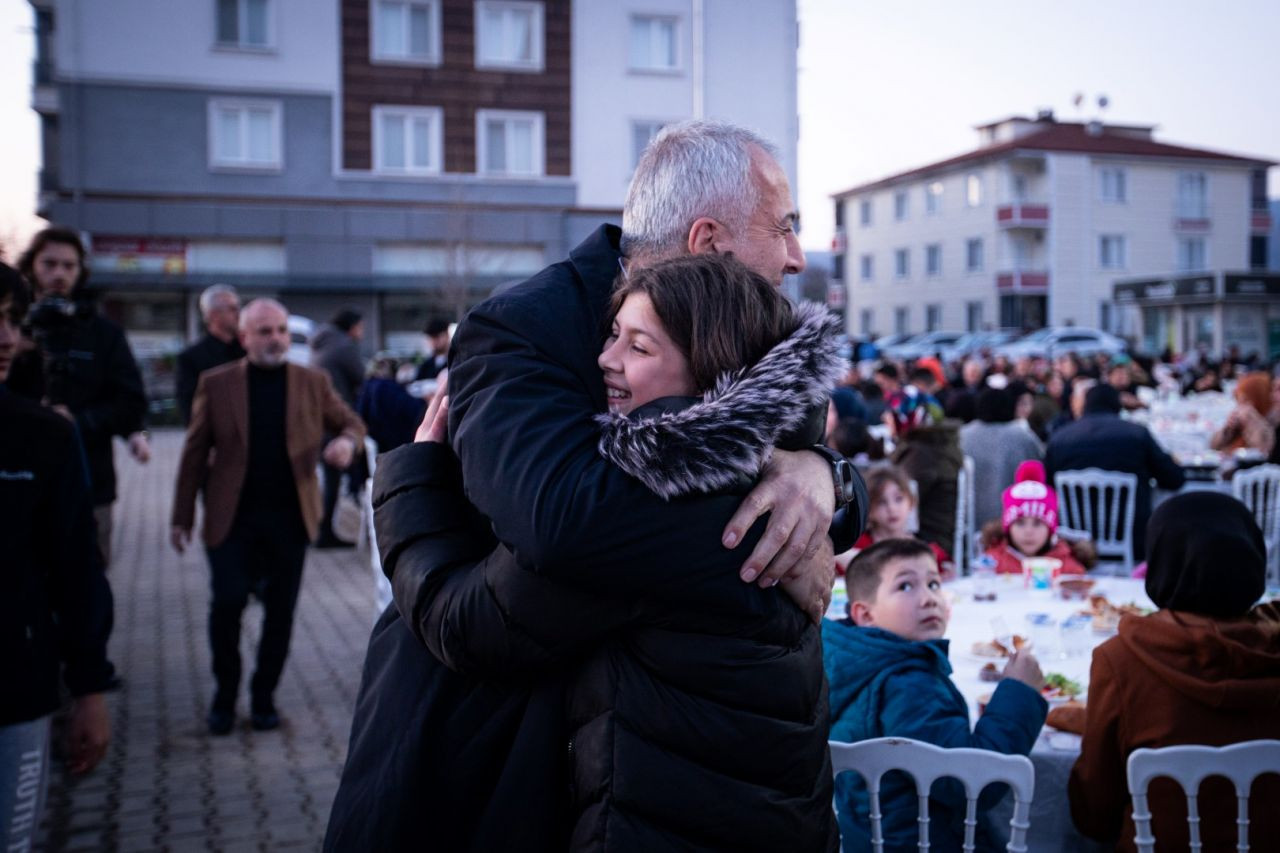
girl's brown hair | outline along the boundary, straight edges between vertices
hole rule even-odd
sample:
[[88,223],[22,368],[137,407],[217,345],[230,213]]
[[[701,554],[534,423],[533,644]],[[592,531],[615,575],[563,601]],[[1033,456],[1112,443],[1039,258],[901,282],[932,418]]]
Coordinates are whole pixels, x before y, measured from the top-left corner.
[[911,489],[910,479],[902,469],[894,465],[886,465],[871,469],[866,476],[866,481],[869,505],[873,505],[881,499],[885,490],[889,484],[896,484],[901,491],[913,504],[917,503],[917,499]]
[[775,286],[730,255],[700,254],[674,257],[619,277],[615,286],[607,317],[610,324],[630,294],[647,295],[663,328],[688,361],[694,385],[702,393],[712,388],[723,373],[751,366],[795,329],[794,311]]

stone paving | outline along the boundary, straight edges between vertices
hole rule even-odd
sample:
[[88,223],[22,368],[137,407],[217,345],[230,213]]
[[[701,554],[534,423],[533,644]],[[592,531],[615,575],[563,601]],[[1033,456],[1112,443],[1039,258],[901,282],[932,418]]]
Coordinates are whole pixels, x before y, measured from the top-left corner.
[[[123,688],[109,695],[113,732],[109,753],[97,769],[80,780],[64,774],[60,757],[55,761],[42,834],[42,850],[195,851],[257,851],[318,848],[343,763],[365,647],[374,619],[373,586],[366,552],[355,550],[308,551],[289,658],[275,699],[284,722],[280,730],[259,734],[248,727],[247,697],[242,690],[235,732],[226,737],[209,737],[203,723],[213,689],[206,629],[210,577],[203,548],[197,545],[180,556],[167,543],[176,464],[183,437],[176,429],[155,432],[151,463],[141,467],[117,446],[120,500],[116,503],[111,582],[115,599],[115,623],[109,654],[123,677]],[[262,611],[254,601],[246,611],[242,650],[247,690]]]

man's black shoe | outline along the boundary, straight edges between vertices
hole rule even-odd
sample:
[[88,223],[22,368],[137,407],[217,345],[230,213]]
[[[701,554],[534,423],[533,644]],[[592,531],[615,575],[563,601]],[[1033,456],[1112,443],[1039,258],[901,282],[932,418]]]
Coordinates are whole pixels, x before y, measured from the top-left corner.
[[325,536],[321,535],[313,544],[313,547],[320,549],[331,549],[354,548],[356,543],[342,540],[334,536]]
[[208,712],[207,722],[209,733],[216,736],[224,736],[230,734],[233,728],[235,719],[234,711],[213,708]]
[[281,724],[281,720],[277,712],[273,708],[251,712],[251,724],[253,728],[258,731],[269,731],[279,728]]

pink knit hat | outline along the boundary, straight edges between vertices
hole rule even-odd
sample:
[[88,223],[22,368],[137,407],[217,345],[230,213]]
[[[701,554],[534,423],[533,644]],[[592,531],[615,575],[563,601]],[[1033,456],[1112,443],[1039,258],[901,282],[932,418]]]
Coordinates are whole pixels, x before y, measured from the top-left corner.
[[1020,517],[1026,516],[1041,519],[1050,529],[1051,533],[1056,531],[1058,523],[1058,507],[1056,495],[1046,484],[1046,476],[1043,464],[1035,460],[1027,460],[1020,464],[1016,472],[1014,484],[1002,493],[1002,524],[1005,531]]

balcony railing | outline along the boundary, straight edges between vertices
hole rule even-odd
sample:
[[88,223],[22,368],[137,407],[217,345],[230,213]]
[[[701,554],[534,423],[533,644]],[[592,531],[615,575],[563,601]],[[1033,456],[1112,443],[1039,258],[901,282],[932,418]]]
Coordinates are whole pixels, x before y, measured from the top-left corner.
[[1049,284],[1049,273],[1044,270],[1026,270],[1016,269],[996,273],[996,288],[1003,293],[1032,293],[1041,294],[1047,292]]
[[1175,231],[1187,233],[1205,233],[1212,230],[1212,220],[1210,206],[1206,203],[1198,203],[1194,201],[1180,201],[1175,204],[1173,216],[1173,226]]
[[1048,226],[1050,215],[1050,210],[1047,204],[1039,203],[1015,202],[999,205],[996,209],[996,218],[998,226],[1002,228],[1044,228]]

